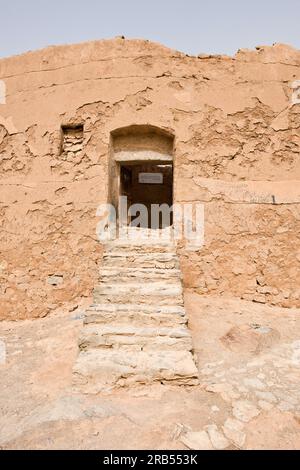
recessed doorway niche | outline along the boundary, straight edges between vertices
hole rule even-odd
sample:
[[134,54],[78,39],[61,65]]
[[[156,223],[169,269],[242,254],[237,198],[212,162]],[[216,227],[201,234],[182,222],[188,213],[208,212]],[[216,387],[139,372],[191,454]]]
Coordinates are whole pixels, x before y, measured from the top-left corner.
[[[132,126],[117,130],[112,133],[112,137],[110,169],[110,200],[115,207],[119,218],[119,204],[120,196],[126,196],[128,207],[136,207],[140,205],[147,207],[148,217],[142,221],[140,227],[153,229],[162,228],[172,225],[173,221],[172,213],[170,210],[170,217],[162,217],[163,211],[158,215],[154,215],[155,207],[173,207],[173,156],[174,136],[163,130],[152,126]],[[134,225],[136,217],[129,213],[126,222],[128,226]]]

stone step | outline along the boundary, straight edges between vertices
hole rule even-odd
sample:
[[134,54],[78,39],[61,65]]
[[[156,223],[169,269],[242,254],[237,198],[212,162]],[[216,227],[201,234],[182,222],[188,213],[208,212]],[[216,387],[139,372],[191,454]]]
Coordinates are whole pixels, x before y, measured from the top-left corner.
[[161,326],[170,327],[187,324],[187,319],[184,307],[174,306],[161,306],[126,304],[99,304],[90,307],[85,314],[84,325],[94,324],[107,324],[114,325],[118,323],[122,324],[138,326],[157,327]]
[[137,304],[164,305],[183,305],[183,292],[181,283],[180,281],[169,284],[162,282],[154,282],[146,284],[138,283],[134,282],[130,283],[125,283],[101,284],[95,287],[94,292],[94,303],[121,303],[123,304],[133,302]]
[[[103,294],[111,294],[115,293],[116,295],[120,294],[147,295],[161,296],[165,296],[182,295],[183,292],[182,287],[180,280],[178,280],[171,284],[162,281],[158,282],[158,281],[145,284],[138,282],[118,283],[104,284],[100,284],[95,287],[98,293]],[[135,299],[131,297],[131,301]]]
[[175,385],[198,385],[198,372],[191,353],[188,351],[170,351],[162,350],[145,352],[140,350],[137,354],[135,351],[91,349],[87,351],[81,351],[73,370],[73,385],[79,390],[89,393],[98,393],[102,391],[108,391],[114,388],[142,384],[150,384],[156,382]]
[[116,312],[118,313],[122,311],[137,311],[142,308],[145,314],[149,313],[158,314],[164,314],[172,316],[177,315],[182,317],[186,316],[185,308],[181,306],[159,306],[143,305],[131,303],[123,304],[111,304],[103,303],[105,304],[96,303],[98,304],[93,304],[88,308],[87,312]]
[[111,243],[125,242],[129,241],[136,244],[151,242],[157,243],[158,239],[160,244],[162,242],[170,243],[174,243],[174,231],[171,227],[167,227],[163,229],[157,229],[153,230],[148,228],[126,227],[121,227],[118,234],[118,238]]
[[103,258],[103,267],[119,267],[154,268],[161,268],[170,269],[174,268],[179,269],[179,261],[177,255],[173,253],[149,253],[129,251],[120,252],[118,251],[113,251],[109,253],[104,253]]
[[192,351],[192,343],[191,336],[188,329],[184,326],[170,327],[162,327],[152,328],[143,326],[139,327],[132,325],[117,324],[113,325],[102,325],[92,324],[86,326],[82,329],[79,341],[79,346],[81,350],[94,348],[107,349],[120,349],[140,351],[156,351],[161,349],[168,350],[174,350],[179,351],[181,350]]
[[[183,298],[181,295],[176,297],[172,296],[165,297],[167,296],[143,295],[135,295],[133,301],[142,305],[172,306],[177,306],[175,305],[183,306]],[[128,303],[130,299],[131,295],[127,294],[106,294],[94,292],[94,303],[120,304]]]
[[173,268],[174,269],[154,268],[148,268],[108,267],[100,268],[100,276],[101,282],[117,282],[115,283],[124,282],[129,282],[137,281],[145,283],[159,280],[164,281],[171,282],[181,280],[182,275],[180,270]]
[[164,305],[183,305],[183,292],[181,282],[178,281],[177,283],[173,282],[172,284],[161,282],[154,282],[146,284],[140,283],[125,283],[101,284],[95,287],[94,292],[94,303],[130,303],[131,301],[137,304]]
[[140,241],[139,240],[125,241],[119,239],[112,242],[105,243],[104,250],[106,254],[117,251],[121,253],[125,252],[146,253],[171,253],[176,254],[176,249],[175,245],[167,241],[146,240]]

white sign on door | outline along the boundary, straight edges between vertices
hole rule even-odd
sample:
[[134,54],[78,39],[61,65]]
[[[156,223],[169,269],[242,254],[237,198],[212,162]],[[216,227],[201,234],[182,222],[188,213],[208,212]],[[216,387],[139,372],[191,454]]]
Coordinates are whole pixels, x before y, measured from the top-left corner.
[[163,184],[163,174],[161,173],[139,173],[139,183],[144,184]]

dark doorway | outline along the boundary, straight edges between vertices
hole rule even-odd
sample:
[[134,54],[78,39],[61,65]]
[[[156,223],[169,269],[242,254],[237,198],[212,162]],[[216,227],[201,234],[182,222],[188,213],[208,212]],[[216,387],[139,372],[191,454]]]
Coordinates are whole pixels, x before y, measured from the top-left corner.
[[[140,226],[144,228],[152,228],[154,229],[167,227],[173,224],[173,215],[171,211],[173,203],[173,164],[169,162],[164,163],[146,162],[128,162],[124,163],[120,163],[120,196],[127,196],[128,208],[142,203],[147,208],[148,214],[147,220],[142,221]],[[136,215],[129,215],[127,223],[132,225],[136,219]],[[169,209],[169,216],[166,215]]]

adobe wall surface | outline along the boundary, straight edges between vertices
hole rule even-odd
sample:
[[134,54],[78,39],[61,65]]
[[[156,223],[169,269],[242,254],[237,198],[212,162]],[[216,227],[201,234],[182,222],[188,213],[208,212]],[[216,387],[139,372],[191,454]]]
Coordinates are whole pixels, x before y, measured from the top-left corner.
[[[91,294],[101,263],[102,248],[96,237],[96,207],[108,199],[108,175],[111,132],[121,127],[150,124],[169,131],[175,135],[174,164],[175,202],[197,201],[205,203],[205,246],[197,252],[187,252],[180,248],[185,285],[205,294],[230,294],[260,302],[299,307],[300,219],[300,104],[291,104],[293,82],[300,78],[300,52],[287,46],[262,47],[254,51],[240,50],[235,57],[211,56],[190,57],[150,42],[117,39],[70,46],[56,47],[0,60],[0,79],[6,84],[6,104],[0,104],[0,250],[0,320],[44,316],[59,305]],[[83,147],[61,155],[61,125],[84,123]]]

